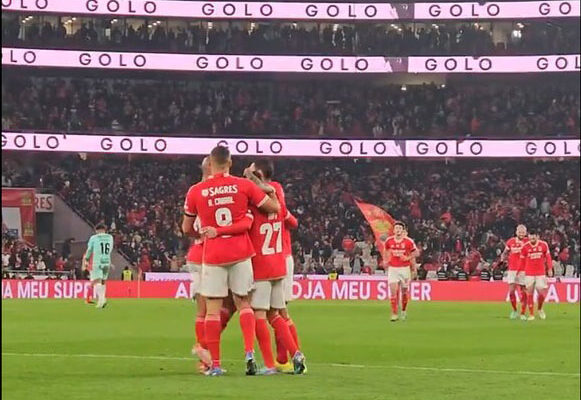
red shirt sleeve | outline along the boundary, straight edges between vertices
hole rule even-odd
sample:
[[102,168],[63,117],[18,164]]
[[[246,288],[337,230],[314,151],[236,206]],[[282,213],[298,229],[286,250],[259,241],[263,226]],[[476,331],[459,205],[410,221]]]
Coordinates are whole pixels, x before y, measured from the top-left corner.
[[293,230],[298,228],[298,221],[294,215],[287,210],[287,211],[285,219],[285,227],[288,229],[293,229]]
[[268,196],[254,183],[249,180],[245,179],[244,189],[247,196],[250,204],[258,208],[262,206],[268,199]]
[[185,199],[184,206],[184,214],[191,217],[195,217],[197,214],[196,203],[195,205],[194,187],[192,186],[188,191],[188,192]]

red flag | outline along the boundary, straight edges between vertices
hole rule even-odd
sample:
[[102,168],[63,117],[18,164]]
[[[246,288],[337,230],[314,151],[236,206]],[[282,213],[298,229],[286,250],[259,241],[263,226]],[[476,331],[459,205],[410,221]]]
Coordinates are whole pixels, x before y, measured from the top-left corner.
[[355,200],[355,202],[370,225],[376,240],[379,243],[383,243],[393,232],[393,226],[395,222],[394,218],[381,208],[374,205]]

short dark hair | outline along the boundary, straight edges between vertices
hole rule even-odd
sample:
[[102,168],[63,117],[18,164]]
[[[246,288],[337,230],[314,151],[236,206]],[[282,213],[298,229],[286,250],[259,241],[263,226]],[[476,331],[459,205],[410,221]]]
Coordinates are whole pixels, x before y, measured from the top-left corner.
[[272,161],[267,159],[260,159],[255,162],[255,163],[256,170],[261,172],[264,178],[269,180],[273,178],[274,174],[274,165]]
[[105,224],[103,223],[99,223],[95,226],[95,230],[106,230],[107,228]]
[[528,230],[528,234],[531,235],[539,235],[539,230],[535,228],[531,228]]
[[230,152],[228,148],[220,145],[213,148],[210,154],[212,161],[216,164],[221,166],[227,164],[230,158]]
[[405,223],[401,221],[397,221],[394,223],[394,227],[396,226],[400,226],[405,230],[407,230],[407,227]]

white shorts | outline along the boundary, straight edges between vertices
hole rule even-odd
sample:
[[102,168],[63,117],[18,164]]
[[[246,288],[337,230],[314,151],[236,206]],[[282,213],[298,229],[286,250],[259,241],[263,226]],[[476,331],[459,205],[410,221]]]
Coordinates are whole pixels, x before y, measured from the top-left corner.
[[527,289],[529,289],[533,287],[533,286],[537,289],[546,289],[548,286],[547,277],[544,275],[539,275],[531,276],[527,275],[525,278],[525,284]]
[[201,293],[204,297],[215,298],[224,298],[228,296],[229,289],[234,294],[240,296],[245,296],[252,292],[254,285],[252,264],[250,258],[235,264],[224,266],[212,266],[204,265],[202,269]]
[[190,287],[190,297],[193,298],[200,293],[201,285],[201,277],[202,265],[194,263],[188,262],[187,261],[185,269],[191,274],[192,280]]
[[525,275],[524,271],[509,270],[508,272],[507,270],[507,280],[508,284],[526,285],[525,284]]
[[294,272],[294,260],[292,256],[286,256],[286,274],[283,280],[283,287],[285,302],[289,302],[293,299],[292,288],[293,290]]
[[280,279],[267,281],[256,281],[254,291],[252,292],[251,303],[251,307],[256,310],[284,309],[285,307],[285,301],[283,280],[284,278]]
[[388,266],[388,283],[400,283],[402,287],[407,288],[411,280],[411,271],[410,267],[396,267]]

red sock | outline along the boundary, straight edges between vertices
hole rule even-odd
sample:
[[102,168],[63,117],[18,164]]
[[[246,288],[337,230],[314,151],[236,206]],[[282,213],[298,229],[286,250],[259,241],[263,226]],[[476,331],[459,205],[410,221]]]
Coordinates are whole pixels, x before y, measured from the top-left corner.
[[515,311],[517,310],[517,306],[516,293],[513,291],[512,290],[509,294],[510,302],[513,309],[513,311]]
[[529,313],[532,317],[534,314],[534,295],[532,294],[528,294],[527,298],[529,309]]
[[220,317],[217,315],[207,315],[205,319],[205,337],[207,348],[211,354],[213,367],[220,367],[220,344],[221,328]]
[[293,356],[298,351],[298,347],[293,338],[291,334],[288,326],[284,319],[278,315],[277,315],[272,318],[269,321],[275,332],[275,336],[279,336],[286,350]]
[[275,333],[275,338],[277,353],[277,362],[281,364],[286,364],[288,361],[288,354],[286,348],[285,348],[281,338],[280,335],[276,335],[276,331]]
[[91,302],[92,300],[92,293],[91,293],[93,289],[91,288],[87,293],[86,298],[86,302]]
[[538,297],[538,310],[542,310],[543,304],[544,304],[545,296],[541,294],[539,294]]
[[239,320],[243,336],[245,352],[254,352],[254,340],[256,333],[256,323],[253,310],[250,308],[245,308],[240,311],[240,315]]
[[405,292],[402,291],[402,295],[401,293],[402,299],[402,311],[406,311],[408,303],[408,295],[407,291]]
[[394,315],[398,313],[398,302],[397,295],[392,295],[390,298],[392,314]]
[[523,315],[526,313],[527,299],[527,295],[526,291],[522,291],[521,294],[521,315]]
[[293,339],[297,345],[298,348],[300,348],[300,343],[298,337],[298,333],[293,321],[289,317],[288,319],[284,319],[287,324],[289,328],[289,330],[293,338]]
[[195,323],[195,328],[196,342],[202,346],[203,348],[207,349],[207,346],[205,338],[205,318],[203,317],[197,317]]
[[228,323],[232,316],[232,315],[229,309],[227,308],[222,308],[220,312],[220,314],[222,329],[223,330],[225,329]]
[[256,336],[262,355],[264,363],[267,368],[274,368],[274,359],[273,354],[270,334],[267,323],[266,319],[256,319]]

